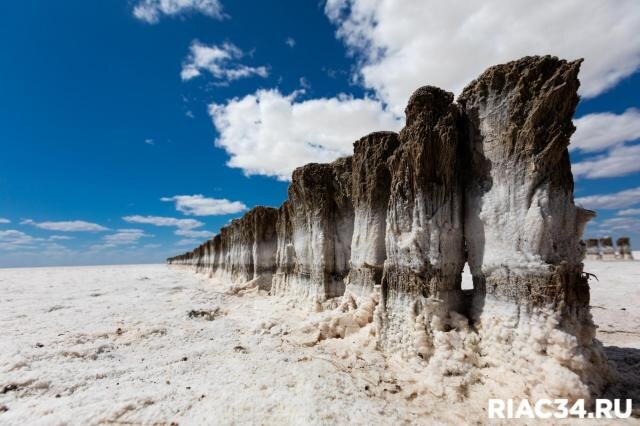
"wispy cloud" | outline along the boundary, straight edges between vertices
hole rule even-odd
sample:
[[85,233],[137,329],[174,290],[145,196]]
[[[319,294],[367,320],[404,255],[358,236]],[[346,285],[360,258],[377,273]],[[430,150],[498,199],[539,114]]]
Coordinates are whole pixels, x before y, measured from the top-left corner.
[[629,209],[621,210],[616,214],[619,216],[632,216],[636,215],[640,216],[640,208],[636,208],[634,209]]
[[192,229],[204,225],[204,223],[193,219],[179,219],[170,217],[152,216],[131,215],[123,217],[123,220],[130,223],[148,224],[161,227],[175,227],[181,229]]
[[3,218],[0,217],[0,224],[7,224],[12,222],[9,219]]
[[576,199],[575,202],[589,209],[616,209],[630,207],[640,203],[640,187],[630,189],[610,194],[600,194],[582,197]]
[[201,75],[202,71],[207,71],[216,79],[223,82],[228,82],[239,79],[254,76],[259,76],[265,78],[269,75],[266,66],[259,66],[255,67],[237,63],[244,55],[240,49],[231,43],[224,43],[220,45],[206,45],[196,40],[192,42],[189,53],[182,66],[181,75],[182,80],[189,80]]
[[177,247],[178,246],[192,246],[200,243],[202,242],[196,239],[182,239],[176,242]]
[[178,195],[170,197],[163,197],[160,201],[169,202],[175,202],[176,209],[184,214],[198,216],[210,216],[232,214],[242,212],[248,208],[244,203],[237,201],[231,201],[227,199],[218,199],[205,197],[201,194],[193,195]]
[[288,37],[285,39],[285,43],[288,47],[292,48],[295,47],[296,43],[296,40],[292,37]]
[[86,232],[105,231],[109,229],[98,224],[80,220],[64,221],[54,221],[36,222],[30,219],[23,219],[20,223],[24,225],[31,225],[41,229],[66,232]]
[[171,16],[175,16],[190,13],[200,13],[216,19],[223,19],[225,16],[222,10],[222,6],[219,0],[141,0],[135,6],[133,10],[133,15],[137,18],[151,24],[157,23],[162,15]]
[[63,235],[53,235],[48,238],[48,239],[52,241],[65,240],[72,240],[74,237]]
[[4,231],[0,231],[0,250],[12,250],[28,248],[43,240],[38,238],[33,237],[21,231],[15,230],[6,230]]
[[137,244],[140,239],[144,237],[151,237],[154,235],[146,234],[142,229],[118,229],[115,233],[106,235],[102,238],[103,242],[102,244],[98,244],[91,246],[91,250],[99,250],[117,247],[120,246],[128,246]]
[[149,139],[145,139],[144,142],[145,144],[153,146],[154,144],[155,146],[155,143],[153,139],[147,138]]
[[107,235],[102,238],[106,243],[114,245],[127,245],[137,243],[140,238],[146,237],[150,237],[153,235],[147,234],[142,230],[140,229],[119,229],[116,233]]
[[179,229],[175,231],[175,235],[187,237],[192,238],[209,238],[213,237],[214,233],[207,231],[198,231],[183,229]]

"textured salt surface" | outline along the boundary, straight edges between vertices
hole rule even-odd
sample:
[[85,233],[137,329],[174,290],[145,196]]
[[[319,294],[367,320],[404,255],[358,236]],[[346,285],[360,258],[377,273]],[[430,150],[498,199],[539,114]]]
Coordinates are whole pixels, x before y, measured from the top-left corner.
[[[489,394],[504,398],[522,396],[522,379],[502,369],[484,368],[481,382],[471,385],[462,403],[438,397],[438,389],[450,386],[440,374],[430,374],[418,360],[385,359],[373,347],[371,312],[377,302],[373,299],[351,311],[348,305],[318,314],[285,298],[269,296],[254,286],[232,288],[185,270],[160,265],[65,268],[0,269],[0,408],[0,424],[72,424],[177,422],[181,424],[227,423],[306,424],[393,424],[401,422],[459,424],[486,423],[486,401]],[[607,354],[623,373],[621,384],[607,395],[639,398],[640,328],[640,262],[586,262],[585,271],[598,275],[599,282],[592,281],[591,309]],[[447,340],[438,347],[455,344],[447,332],[434,337]],[[451,365],[444,352],[438,355],[439,363]]]

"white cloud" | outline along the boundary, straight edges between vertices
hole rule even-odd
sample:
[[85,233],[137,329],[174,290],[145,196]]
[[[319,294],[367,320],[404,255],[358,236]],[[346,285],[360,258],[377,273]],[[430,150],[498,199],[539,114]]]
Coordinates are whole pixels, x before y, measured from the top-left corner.
[[8,250],[23,249],[32,247],[37,242],[41,241],[41,239],[33,237],[23,232],[16,230],[8,230],[4,231],[0,231],[0,250]]
[[117,233],[107,235],[103,237],[103,239],[107,245],[111,246],[124,245],[129,245],[137,243],[140,238],[153,236],[145,233],[140,229],[120,229],[115,232]]
[[201,243],[202,242],[196,239],[182,239],[177,242],[176,243],[177,246],[193,246]]
[[28,224],[42,229],[55,231],[70,232],[99,231],[105,231],[109,229],[96,223],[87,222],[81,220],[65,221],[55,221],[35,222],[30,219],[26,219],[19,222],[22,224]]
[[209,111],[219,135],[215,145],[226,150],[230,157],[228,166],[242,169],[246,175],[261,175],[274,176],[282,180],[288,180],[295,168],[310,162],[329,162],[341,156],[352,154],[352,143],[371,132],[378,130],[397,130],[402,124],[393,114],[383,109],[380,103],[372,99],[357,99],[344,95],[333,98],[298,100],[303,91],[297,91],[289,95],[283,95],[277,90],[259,90],[253,94],[231,100],[224,104],[210,104]]
[[621,191],[616,193],[606,194],[600,194],[582,197],[576,199],[575,202],[589,209],[613,209],[630,207],[640,203],[640,187],[630,189]]
[[640,208],[637,208],[633,209],[629,209],[621,210],[616,214],[619,216],[629,216],[640,215]]
[[184,81],[200,76],[202,71],[207,71],[216,79],[226,82],[253,76],[259,76],[265,78],[269,75],[266,67],[262,66],[254,67],[236,63],[233,62],[245,56],[240,49],[231,43],[224,43],[221,45],[206,45],[196,40],[191,43],[190,52],[183,64],[181,72],[181,77]]
[[620,231],[627,234],[636,232],[637,229],[640,229],[640,218],[628,217],[614,217],[603,221],[599,224],[597,229],[604,231],[616,231],[616,233],[621,233]]
[[221,19],[225,16],[222,11],[222,6],[219,0],[140,0],[133,9],[134,16],[139,19],[149,23],[157,23],[162,15],[172,16],[195,12],[203,14],[217,19]]
[[48,238],[48,239],[52,241],[61,240],[69,240],[73,239],[73,237],[64,235],[53,235]]
[[597,178],[616,177],[630,174],[640,172],[640,144],[629,146],[619,146],[611,149],[606,154],[587,159],[572,165],[572,170],[575,177]]
[[175,235],[177,235],[192,238],[212,238],[214,235],[214,233],[207,231],[198,231],[183,229],[179,229],[175,231]]
[[230,201],[226,199],[205,198],[201,193],[195,195],[178,195],[171,197],[163,197],[160,201],[171,202],[175,201],[176,209],[184,214],[198,216],[208,216],[232,214],[244,211],[248,208],[244,203],[237,201]]
[[291,48],[295,47],[296,43],[296,40],[292,37],[287,37],[285,40],[285,44]]
[[155,145],[155,143],[153,139],[146,139],[145,138],[144,143],[148,145],[153,145],[151,146]]
[[575,120],[576,131],[572,137],[571,142],[570,149],[579,149],[586,152],[595,152],[600,151],[623,144],[640,138],[640,110],[634,108],[630,108],[620,115],[608,112],[589,114]]
[[640,16],[636,0],[606,0],[585,3],[581,0],[540,0],[533,5],[526,1],[501,0],[444,2],[435,0],[328,0],[325,6],[326,15],[338,26],[337,34],[361,60],[357,77],[397,114],[401,114],[412,91],[425,84],[432,84],[457,93],[488,66],[535,54],[550,54],[569,59],[585,58],[580,74],[582,95],[588,97],[596,96],[630,75],[640,66],[640,37],[636,37],[640,24]]
[[132,223],[149,224],[162,227],[175,227],[181,229],[192,229],[204,225],[204,223],[193,219],[180,219],[168,217],[152,216],[130,215],[122,218],[127,222]]
[[7,224],[11,222],[9,219],[3,218],[0,217],[0,224]]

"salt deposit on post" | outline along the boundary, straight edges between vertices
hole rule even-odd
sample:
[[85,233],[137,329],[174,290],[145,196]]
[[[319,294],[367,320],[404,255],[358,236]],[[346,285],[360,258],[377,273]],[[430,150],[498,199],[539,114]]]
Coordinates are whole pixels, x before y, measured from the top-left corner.
[[602,253],[602,260],[615,260],[615,250],[613,246],[613,242],[611,237],[607,236],[599,239],[600,244]]
[[[586,251],[579,238],[593,213],[578,207],[573,203],[573,180],[567,147],[574,128],[571,120],[576,107],[580,61],[570,62],[547,56],[526,58],[490,68],[464,90],[456,103],[452,94],[428,85],[415,91],[406,109],[406,126],[398,133],[374,133],[354,143],[354,155],[328,164],[309,164],[294,171],[286,202],[278,209],[256,208],[220,231],[220,235],[191,252],[167,260],[172,264],[183,264],[239,285],[258,285],[276,295],[311,304],[318,310],[338,307],[313,326],[319,329],[307,343],[347,335],[370,324],[380,352],[390,357],[400,357],[421,367],[420,391],[460,400],[485,368],[493,368],[521,383],[528,397],[589,398],[599,393],[613,376],[597,339],[589,308],[589,286],[581,265]],[[467,261],[475,284],[472,291],[461,290],[461,273]],[[610,238],[600,240],[604,258],[615,255]],[[597,241],[587,243],[590,256],[597,256]],[[626,257],[630,247],[619,253]]]
[[619,259],[628,260],[633,260],[632,250],[631,248],[630,239],[627,237],[622,237],[617,240],[616,244],[618,251],[617,255]]
[[602,258],[600,253],[599,240],[597,239],[589,239],[585,241],[586,249],[586,259],[591,260],[601,260]]

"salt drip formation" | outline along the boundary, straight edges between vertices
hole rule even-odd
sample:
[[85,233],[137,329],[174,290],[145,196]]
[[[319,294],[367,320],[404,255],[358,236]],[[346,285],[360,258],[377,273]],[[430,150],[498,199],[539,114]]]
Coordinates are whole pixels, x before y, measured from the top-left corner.
[[[257,207],[222,229],[219,235],[190,252],[168,259],[168,263],[193,266],[197,271],[238,284],[252,281],[271,293],[317,304],[342,296],[375,306],[373,317],[378,348],[388,354],[421,358],[430,376],[439,376],[447,389],[455,388],[460,396],[482,368],[495,367],[525,379],[529,397],[588,398],[600,393],[613,376],[598,341],[589,309],[589,287],[582,263],[586,251],[579,240],[585,224],[595,214],[573,204],[573,180],[567,146],[575,129],[571,121],[578,101],[578,73],[581,61],[570,62],[549,56],[529,57],[490,68],[464,89],[456,103],[453,94],[427,85],[412,94],[406,109],[406,126],[398,133],[377,131],[354,143],[354,155],[328,164],[309,164],[294,170],[287,200],[279,209]],[[474,289],[461,290],[461,274],[466,261],[471,269]]]

